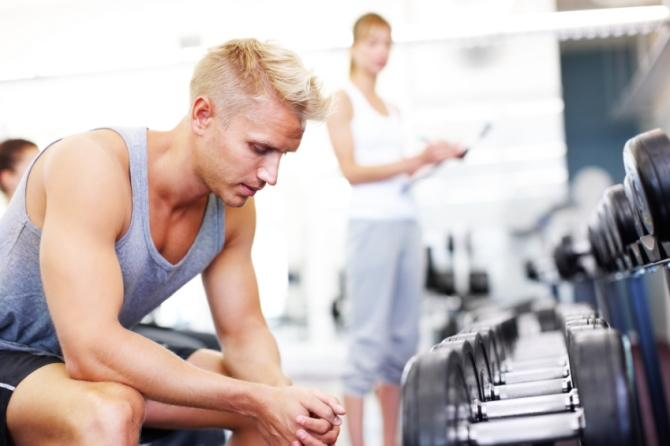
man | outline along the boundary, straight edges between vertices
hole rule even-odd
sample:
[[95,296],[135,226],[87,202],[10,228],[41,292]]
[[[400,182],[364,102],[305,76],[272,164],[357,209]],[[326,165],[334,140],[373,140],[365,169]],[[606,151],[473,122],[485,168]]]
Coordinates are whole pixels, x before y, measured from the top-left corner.
[[[232,41],[210,51],[196,66],[191,83],[191,111],[173,130],[162,132],[139,129],[102,129],[68,137],[45,149],[23,180],[0,225],[0,400],[6,408],[7,435],[14,444],[137,445],[140,427],[171,428],[225,427],[234,431],[230,444],[321,445],[335,443],[344,410],[336,399],[317,390],[292,387],[280,368],[278,349],[260,311],[257,285],[250,254],[255,224],[254,194],[267,184],[275,185],[281,155],[298,150],[307,119],[325,119],[330,101],[322,96],[317,80],[305,70],[296,54],[275,45],[249,39]],[[200,271],[224,355],[207,350],[171,352],[127,329]]]

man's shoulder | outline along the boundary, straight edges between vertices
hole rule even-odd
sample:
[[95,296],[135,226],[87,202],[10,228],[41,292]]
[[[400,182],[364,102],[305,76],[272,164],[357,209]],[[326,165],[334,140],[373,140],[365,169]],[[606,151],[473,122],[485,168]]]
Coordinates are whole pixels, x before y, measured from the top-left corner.
[[129,158],[126,142],[120,134],[110,129],[98,129],[68,136],[54,143],[45,154],[48,157],[56,157],[81,156],[95,159],[97,154],[104,153],[117,163],[121,163],[123,167],[127,167]]

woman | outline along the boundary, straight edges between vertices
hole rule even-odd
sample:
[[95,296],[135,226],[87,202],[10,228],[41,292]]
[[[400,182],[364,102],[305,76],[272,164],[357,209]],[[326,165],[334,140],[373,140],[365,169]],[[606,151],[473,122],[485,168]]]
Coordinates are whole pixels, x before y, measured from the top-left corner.
[[25,171],[39,152],[38,147],[33,143],[29,141],[21,139],[11,139],[3,142],[0,146],[0,189],[6,196],[8,201],[10,201]]
[[353,446],[363,446],[363,397],[374,385],[382,408],[384,446],[395,445],[400,397],[400,378],[405,363],[415,352],[418,341],[419,307],[423,284],[423,253],[414,204],[406,190],[407,177],[424,165],[440,163],[449,158],[465,154],[460,147],[441,141],[432,143],[419,155],[403,159],[403,133],[398,111],[379,97],[375,90],[377,77],[386,65],[392,44],[390,24],[377,14],[365,14],[354,25],[354,42],[350,50],[351,58],[350,83],[335,95],[336,107],[327,124],[331,141],[343,174],[352,186],[352,199],[348,226],[346,270],[347,292],[351,302],[351,340],[348,363],[343,379],[349,432]]

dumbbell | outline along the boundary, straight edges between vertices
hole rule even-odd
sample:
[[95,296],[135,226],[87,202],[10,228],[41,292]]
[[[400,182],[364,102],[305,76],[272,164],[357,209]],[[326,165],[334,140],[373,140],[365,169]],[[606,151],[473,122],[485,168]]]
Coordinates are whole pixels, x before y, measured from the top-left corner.
[[[494,349],[487,345],[487,340],[495,342],[495,337],[489,328],[478,333],[461,333],[446,339],[442,344],[460,340],[470,342],[474,347],[477,359],[481,356],[487,359],[488,368],[487,379],[482,379],[482,392],[487,395],[491,392],[485,389],[492,387],[493,399],[506,399],[568,392],[572,386],[569,378],[569,363],[566,351],[557,356],[513,362],[507,362],[504,366],[500,365],[499,360]],[[608,327],[607,322],[597,319],[573,319],[566,322],[566,335],[569,339],[571,332],[584,329],[603,328]],[[478,369],[484,368],[478,359]],[[511,370],[516,371],[507,373],[500,370]],[[563,343],[562,337],[558,337],[559,341]]]
[[[539,333],[531,338],[525,338],[515,339],[505,334],[505,330],[500,327],[500,323],[495,321],[491,324],[487,321],[479,321],[463,330],[462,333],[473,332],[481,332],[485,342],[489,344],[489,339],[493,339],[497,356],[491,358],[500,362],[500,372],[511,371],[514,363],[519,364],[524,360],[532,360],[542,357],[558,356],[565,353],[564,343],[560,335],[555,332],[547,332]],[[595,311],[589,306],[584,304],[560,305],[556,310],[557,325],[562,328],[568,319],[573,318],[588,319],[595,318]],[[502,323],[509,323],[506,318]]]
[[623,156],[624,167],[626,175],[625,193],[637,217],[636,228],[641,240],[641,244],[651,263],[663,259],[663,250],[658,246],[670,240],[670,230],[665,222],[670,221],[670,208],[667,202],[670,195],[670,175],[668,155],[670,151],[670,140],[662,130],[657,129],[642,134],[628,141],[624,147]]
[[571,236],[565,235],[561,240],[557,246],[553,250],[553,257],[556,268],[561,278],[565,280],[570,280],[578,275],[586,272],[579,259],[584,256],[590,254],[590,246],[582,244],[576,245],[573,241]]
[[[495,401],[495,386],[491,386],[489,371],[482,349],[476,352],[469,341],[453,341],[440,343],[433,350],[449,350],[458,352],[463,361],[462,365],[472,405],[472,418],[481,421],[506,417],[533,414],[559,412],[573,410],[579,406],[578,394],[575,388],[566,394],[556,392],[542,396],[524,397]],[[479,340],[475,339],[475,343]]]
[[[561,362],[559,357],[525,361],[517,363],[509,362],[501,364],[496,353],[491,354],[491,348],[486,346],[484,336],[488,337],[490,342],[496,342],[495,335],[490,334],[490,328],[484,328],[481,332],[475,331],[468,333],[460,333],[446,339],[436,347],[453,342],[462,341],[467,341],[476,346],[486,360],[492,385],[515,384],[546,380],[567,378],[569,374],[566,358]],[[551,389],[557,389],[556,383]],[[519,367],[514,367],[515,363]]]
[[[523,367],[517,373],[502,374],[508,378],[501,380],[496,378],[493,372],[496,368],[495,364],[496,358],[490,359],[488,349],[481,333],[462,333],[446,339],[432,349],[449,348],[463,349],[462,356],[470,358],[479,382],[480,400],[512,399],[533,396],[556,394],[569,392],[572,387],[572,382],[567,378],[571,376],[568,357],[556,358],[547,358],[527,362],[537,367],[530,367],[523,363]],[[570,339],[579,331],[607,328],[606,322],[599,320],[570,320],[566,329],[566,335]],[[462,343],[468,343],[470,347],[465,347]]]
[[646,301],[646,294],[653,290],[654,296],[660,296],[658,291],[654,290],[654,283],[662,283],[667,288],[667,272],[670,255],[670,173],[670,139],[660,128],[633,137],[626,143],[623,153],[624,168],[626,173],[624,184],[624,191],[633,209],[633,216],[637,234],[640,238],[638,245],[652,267],[632,274],[630,281],[630,298],[644,369],[659,444],[670,444],[670,426],[668,422],[670,414],[665,396],[665,387],[662,377],[650,314]]
[[603,196],[605,225],[609,229],[611,245],[610,250],[617,256],[623,260],[626,269],[630,269],[634,267],[641,266],[646,263],[637,244],[639,238],[636,228],[633,208],[627,198],[624,185],[618,184],[605,190]]
[[579,393],[579,407],[570,412],[547,415],[521,416],[484,422],[478,421],[478,412],[473,409],[471,378],[468,384],[463,358],[457,349],[441,348],[431,353],[415,357],[407,366],[403,375],[403,446],[427,446],[496,445],[579,439],[586,445],[628,446],[633,444],[633,432],[624,358],[624,349],[620,334],[611,328],[574,333],[571,355],[574,366],[574,377]]
[[[472,333],[465,335],[446,339],[441,343],[435,346],[431,351],[446,350],[458,351],[464,362],[463,365],[470,396],[473,403],[473,411],[478,413],[483,419],[500,416],[507,410],[518,414],[524,412],[518,412],[524,403],[510,403],[505,405],[503,401],[493,401],[498,399],[509,400],[544,395],[560,395],[552,400],[556,401],[558,397],[562,400],[567,396],[559,396],[570,390],[570,384],[568,380],[550,380],[504,385],[495,385],[491,373],[482,337],[477,333]],[[494,404],[492,408],[487,410],[487,404]],[[525,410],[529,410],[531,405],[527,405]],[[569,399],[574,395],[568,395]]]

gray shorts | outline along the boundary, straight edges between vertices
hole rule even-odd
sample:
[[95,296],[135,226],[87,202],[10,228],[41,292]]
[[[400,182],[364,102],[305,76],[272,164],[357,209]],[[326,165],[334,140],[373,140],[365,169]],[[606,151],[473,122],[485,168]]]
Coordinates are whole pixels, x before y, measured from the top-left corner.
[[350,304],[350,345],[348,359],[343,378],[345,393],[354,396],[361,396],[370,391],[376,382],[399,384],[404,366],[416,351],[419,338],[418,322],[420,305],[425,275],[425,259],[418,225],[413,221],[383,221],[351,220],[348,227],[346,254],[346,291]]

